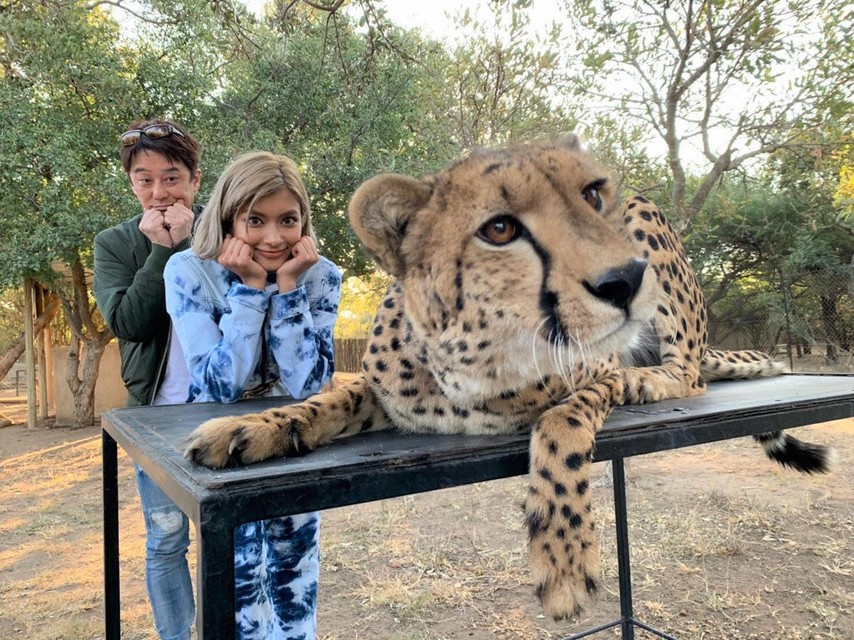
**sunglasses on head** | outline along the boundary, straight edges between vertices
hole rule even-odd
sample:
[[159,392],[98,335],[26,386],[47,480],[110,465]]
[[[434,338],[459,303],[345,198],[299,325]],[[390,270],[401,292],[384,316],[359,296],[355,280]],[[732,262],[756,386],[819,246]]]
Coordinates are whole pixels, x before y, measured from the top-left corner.
[[184,134],[175,127],[169,124],[155,124],[139,129],[132,129],[121,134],[120,138],[122,146],[127,147],[133,146],[139,142],[141,135],[151,139],[159,139],[175,134],[185,138]]

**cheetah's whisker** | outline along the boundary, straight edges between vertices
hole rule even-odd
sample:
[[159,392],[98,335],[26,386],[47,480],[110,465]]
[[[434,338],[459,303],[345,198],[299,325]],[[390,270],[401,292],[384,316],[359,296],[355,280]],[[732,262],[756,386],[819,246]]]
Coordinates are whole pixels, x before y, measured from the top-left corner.
[[[546,319],[542,319],[535,329],[532,335],[532,342],[531,346],[532,350],[532,361],[537,373],[537,379],[541,381],[545,379],[540,368],[538,360],[538,351],[537,347],[538,341],[538,337],[542,328],[546,322]],[[546,337],[550,341],[550,335]]]

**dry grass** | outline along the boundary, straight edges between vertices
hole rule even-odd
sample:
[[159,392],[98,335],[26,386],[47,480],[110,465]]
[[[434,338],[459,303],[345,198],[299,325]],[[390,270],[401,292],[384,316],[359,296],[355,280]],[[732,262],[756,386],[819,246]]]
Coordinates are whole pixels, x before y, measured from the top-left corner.
[[[806,478],[770,465],[748,439],[642,457],[629,467],[629,507],[636,611],[642,620],[684,640],[840,640],[854,637],[854,419],[798,430],[803,438],[835,445],[839,454],[838,469],[831,476]],[[601,540],[604,580],[599,600],[579,624],[557,623],[543,616],[529,587],[520,504],[526,481],[517,478],[328,511],[323,516],[319,637],[324,640],[557,639],[579,629],[614,618],[618,610],[615,550],[610,490],[597,487],[594,496]],[[95,429],[80,433],[54,429],[38,438],[15,427],[0,428],[0,445],[17,437],[30,440],[30,453],[0,446],[4,458],[0,464],[0,638],[89,640],[103,637],[101,551],[100,440]],[[120,502],[122,530],[122,620],[125,640],[154,640],[143,580],[143,532],[129,459],[120,455]]]

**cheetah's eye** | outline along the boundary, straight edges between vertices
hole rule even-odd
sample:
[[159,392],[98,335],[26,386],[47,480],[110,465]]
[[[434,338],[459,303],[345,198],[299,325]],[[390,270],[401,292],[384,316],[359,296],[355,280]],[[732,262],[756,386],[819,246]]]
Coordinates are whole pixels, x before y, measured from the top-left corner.
[[599,190],[603,185],[604,181],[598,180],[586,186],[582,191],[582,195],[586,202],[596,211],[601,211],[603,203]]
[[482,239],[488,243],[501,246],[509,243],[518,238],[521,233],[521,226],[512,216],[506,215],[499,215],[486,222],[478,231],[477,235]]

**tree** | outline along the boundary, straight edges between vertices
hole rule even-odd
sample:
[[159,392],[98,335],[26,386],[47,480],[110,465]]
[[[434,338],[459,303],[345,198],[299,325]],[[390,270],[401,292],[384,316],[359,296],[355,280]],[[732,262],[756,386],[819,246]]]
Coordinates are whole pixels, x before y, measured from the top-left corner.
[[[103,198],[110,190],[111,177],[105,172],[102,153],[107,134],[104,120],[114,103],[96,100],[92,88],[115,89],[115,75],[111,71],[116,58],[105,44],[116,39],[115,27],[102,18],[86,21],[84,13],[37,2],[18,2],[0,16],[2,20],[0,55],[0,101],[4,122],[0,136],[0,206],[4,212],[4,224],[0,232],[0,284],[4,288],[18,284],[31,277],[56,291],[65,305],[79,307],[72,294],[55,289],[58,279],[51,266],[56,262],[79,263],[96,216],[75,216],[80,209],[102,210]],[[85,348],[95,348],[102,340],[103,326],[93,325],[94,335],[81,330],[77,337]],[[87,415],[74,416],[76,425],[86,424]],[[106,73],[97,73],[97,59]],[[52,47],[43,46],[51,34]],[[76,368],[68,373],[79,376]]]
[[813,301],[809,308],[814,310],[814,325],[822,327],[828,363],[837,362],[839,349],[850,352],[854,338],[854,228],[850,223],[850,209],[845,207],[844,193],[847,167],[854,161],[854,149],[848,132],[833,128],[819,129],[810,128],[800,132],[800,139],[809,153],[798,153],[799,149],[780,151],[772,155],[768,169],[770,179],[776,190],[801,212],[804,222],[792,251],[786,257],[784,268],[790,285],[802,298]]
[[[357,184],[372,173],[397,167],[408,170],[434,163],[436,155],[422,153],[417,121],[424,113],[420,92],[429,90],[426,66],[410,67],[401,50],[438,54],[433,45],[386,26],[377,15],[366,33],[332,4],[318,10],[303,2],[294,12],[271,15],[266,23],[256,21],[232,0],[147,0],[136,3],[85,1],[17,0],[0,8],[0,202],[5,217],[0,232],[0,290],[8,290],[30,277],[59,295],[72,338],[67,379],[77,400],[74,419],[76,425],[91,423],[97,366],[109,335],[88,292],[87,271],[92,265],[92,240],[98,231],[127,218],[138,209],[116,157],[117,132],[134,118],[173,117],[196,133],[203,145],[202,167],[208,189],[225,162],[238,153],[261,147],[290,154],[300,161],[314,199],[315,218],[328,255],[357,274],[369,268],[346,224],[346,201]],[[448,145],[435,139],[426,147],[448,153]],[[112,11],[118,12],[132,28],[122,31]]]
[[703,285],[709,305],[713,342],[719,339],[720,319],[728,324],[748,322],[751,316],[773,346],[784,330],[788,335],[788,342],[799,347],[824,342],[827,361],[835,363],[840,349],[849,351],[854,333],[854,306],[849,291],[854,274],[850,264],[854,256],[854,231],[837,199],[838,185],[853,148],[837,130],[810,130],[800,132],[800,145],[790,150],[780,150],[771,155],[763,171],[752,180],[726,182],[712,195],[694,221],[685,243]]
[[[0,379],[4,378],[24,352],[26,348],[25,331],[18,331],[16,336],[7,343],[0,356]],[[34,319],[33,331],[37,335],[46,328],[58,312],[60,305],[60,299],[54,292],[48,292],[45,298],[45,304],[43,309]],[[24,311],[20,311],[15,317],[22,315]]]
[[[627,119],[642,123],[665,145],[669,179],[669,199],[675,216],[687,225],[698,213],[723,174],[747,167],[749,162],[778,150],[797,146],[800,126],[819,126],[840,106],[839,95],[846,95],[853,78],[850,4],[840,0],[586,0],[565,3],[577,33],[573,60],[580,62],[566,79],[574,94],[589,104],[617,110]],[[690,185],[689,144],[695,152],[701,179]]]
[[[20,0],[0,11],[0,131],[0,205],[5,215],[0,234],[0,288],[14,287],[30,277],[59,295],[73,339],[65,372],[75,397],[74,426],[92,424],[94,387],[102,351],[111,337],[97,313],[86,283],[86,270],[92,262],[92,240],[96,232],[126,217],[136,208],[116,159],[116,130],[131,119],[172,112],[177,97],[192,105],[191,96],[177,94],[174,86],[199,87],[195,71],[166,56],[131,50],[123,43],[117,23],[96,3],[69,2],[60,4],[41,0]],[[163,93],[152,90],[151,77],[162,80]]]
[[365,338],[373,326],[376,310],[386,293],[388,288],[392,281],[391,277],[382,273],[376,273],[363,277],[353,276],[345,280],[342,284],[339,316],[335,326],[335,339],[348,339]]
[[239,47],[232,41],[208,113],[217,134],[217,151],[225,160],[248,148],[260,148],[288,154],[298,161],[311,197],[314,222],[323,253],[352,274],[366,274],[372,267],[347,223],[346,210],[350,195],[362,181],[381,171],[425,172],[458,153],[449,133],[432,126],[436,114],[430,109],[436,64],[428,61],[443,58],[436,45],[387,23],[383,15],[368,4],[361,22],[339,11],[330,13],[303,4],[286,11],[270,11],[266,24],[243,25],[244,43]]
[[571,131],[575,128],[575,120],[571,112],[561,107],[556,98],[554,87],[560,77],[559,52],[560,29],[554,24],[547,33],[539,33],[532,28],[530,18],[531,0],[491,0],[483,17],[464,9],[456,14],[454,22],[459,40],[453,49],[451,62],[443,69],[436,69],[437,77],[443,77],[455,136],[461,149],[493,145]]

